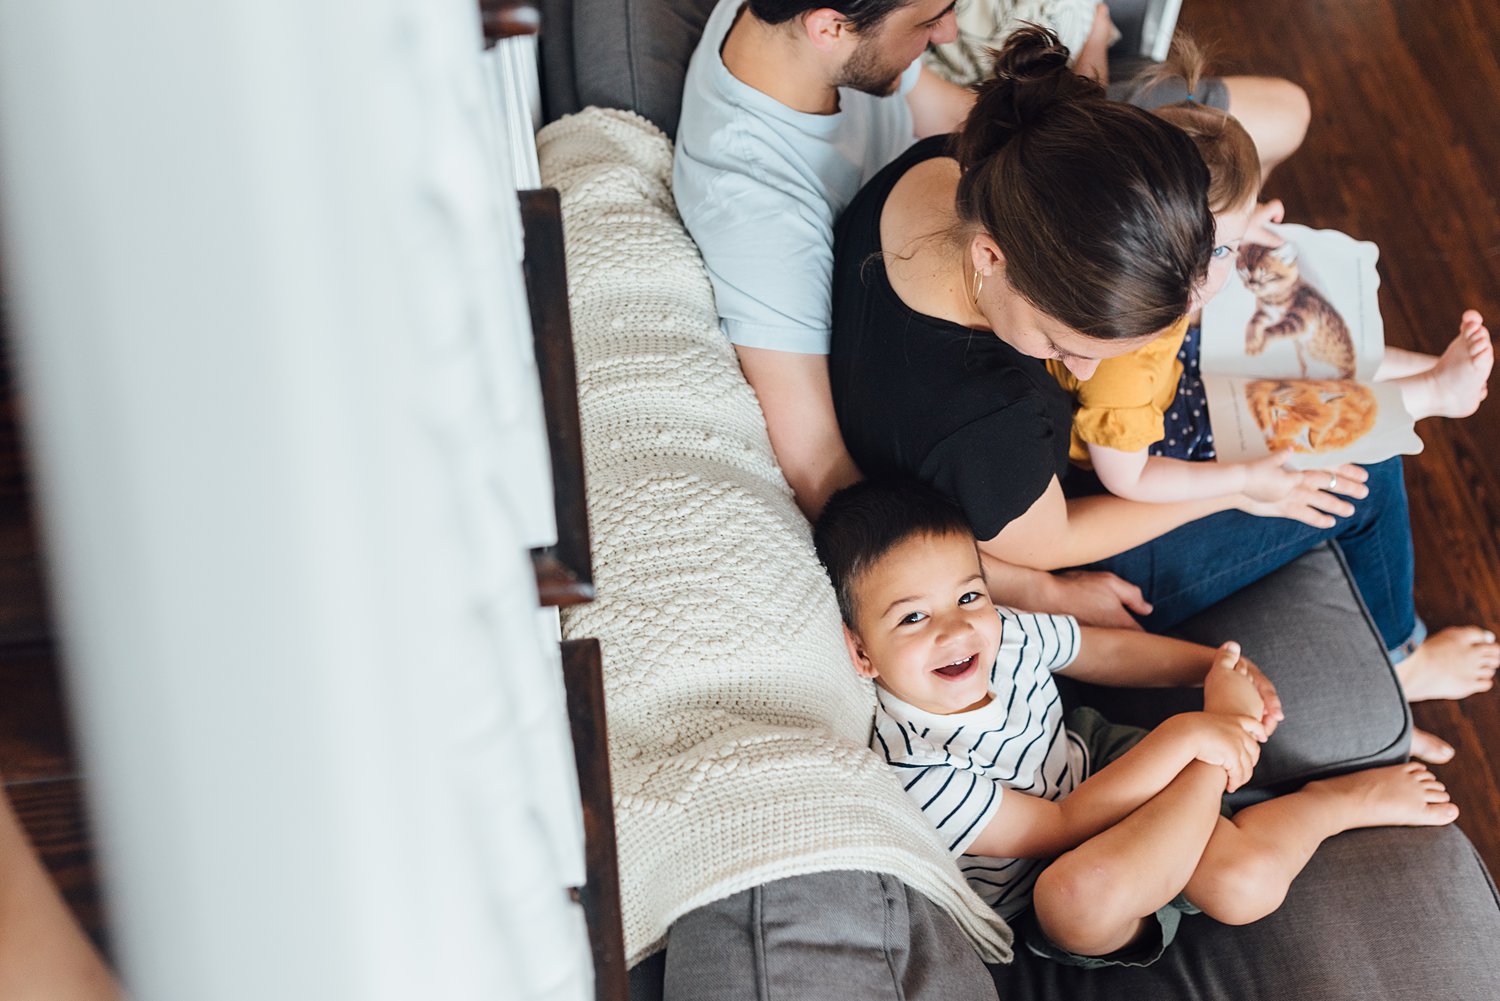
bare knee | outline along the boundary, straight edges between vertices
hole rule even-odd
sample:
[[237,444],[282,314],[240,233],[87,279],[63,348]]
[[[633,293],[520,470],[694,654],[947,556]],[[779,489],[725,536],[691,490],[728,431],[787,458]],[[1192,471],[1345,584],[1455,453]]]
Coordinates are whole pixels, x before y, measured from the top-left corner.
[[1268,168],[1290,156],[1301,144],[1309,128],[1311,117],[1311,107],[1307,93],[1301,86],[1286,79],[1263,77],[1231,77],[1224,80],[1229,92],[1229,110],[1244,126],[1255,142],[1263,164]]
[[1288,888],[1284,875],[1267,857],[1256,853],[1250,853],[1233,859],[1218,857],[1205,861],[1194,875],[1186,891],[1190,901],[1213,919],[1228,925],[1245,925],[1258,920],[1274,912],[1284,901]]
[[1033,904],[1038,922],[1054,944],[1068,951],[1083,955],[1102,955],[1123,947],[1133,935],[1140,917],[1134,904],[1116,889],[1120,882],[1107,865],[1073,859],[1065,854],[1040,874],[1033,890]]

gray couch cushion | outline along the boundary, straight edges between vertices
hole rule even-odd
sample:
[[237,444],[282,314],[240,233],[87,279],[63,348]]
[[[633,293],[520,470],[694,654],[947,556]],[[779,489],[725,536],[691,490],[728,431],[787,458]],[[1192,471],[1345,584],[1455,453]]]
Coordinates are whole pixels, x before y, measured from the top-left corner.
[[541,57],[546,119],[550,121],[588,106],[633,110],[649,119],[675,139],[686,67],[716,0],[542,0]]
[[[1283,788],[1313,777],[1405,760],[1410,742],[1410,713],[1382,644],[1354,588],[1346,566],[1336,547],[1324,545],[1186,622],[1177,631],[1185,638],[1210,645],[1236,639],[1278,687],[1288,715],[1265,749],[1254,780],[1257,787]],[[1150,727],[1176,712],[1201,709],[1201,696],[1196,690],[1126,690],[1079,686],[1063,694],[1071,701],[1095,705],[1112,720]]]
[[1258,923],[1240,928],[1223,926],[1202,915],[1185,919],[1177,940],[1160,962],[1148,968],[1087,971],[1062,967],[1017,948],[1014,965],[991,967],[1001,1000],[1008,1001],[1156,1001],[1212,1001],[1265,999],[1269,1001],[1458,1001],[1500,997],[1500,967],[1493,955],[1500,931],[1500,905],[1494,884],[1471,844],[1456,827],[1432,829],[1379,829],[1349,832],[1327,841],[1293,885],[1283,908]]

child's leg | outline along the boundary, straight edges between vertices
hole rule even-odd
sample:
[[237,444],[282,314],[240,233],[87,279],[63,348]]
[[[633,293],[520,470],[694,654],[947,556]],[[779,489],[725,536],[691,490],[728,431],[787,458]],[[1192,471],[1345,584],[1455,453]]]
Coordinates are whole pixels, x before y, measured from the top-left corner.
[[1288,80],[1262,77],[1232,76],[1222,78],[1229,95],[1229,113],[1236,117],[1253,139],[1261,160],[1263,180],[1281,162],[1291,155],[1302,143],[1310,122],[1310,105],[1305,90]]
[[0,791],[0,998],[120,999],[118,985],[60,897],[55,886],[39,862],[5,796]]
[[1036,921],[1053,943],[1067,951],[1088,956],[1106,955],[1132,943],[1142,932],[1147,918],[1180,894],[1193,874],[1220,817],[1218,809],[1225,786],[1224,769],[1195,761],[1161,792],[1117,824],[1058,858],[1041,873],[1032,892]]
[[1376,374],[1377,381],[1391,380],[1401,387],[1404,406],[1418,420],[1431,416],[1464,417],[1471,415],[1487,395],[1487,382],[1494,363],[1494,350],[1490,335],[1478,311],[1468,310],[1463,315],[1459,332],[1440,357],[1434,360],[1424,369],[1407,371],[1411,366],[1432,357],[1402,351],[1393,358],[1391,349]]
[[1092,77],[1102,85],[1108,85],[1108,60],[1107,51],[1114,36],[1114,25],[1110,18],[1106,4],[1098,3],[1095,7],[1095,16],[1087,39],[1076,55],[1075,70],[1080,75]]
[[1362,771],[1310,783],[1297,792],[1252,806],[1219,823],[1185,892],[1190,901],[1219,922],[1238,925],[1258,920],[1278,908],[1292,882],[1324,839],[1350,829],[1378,826],[1437,826],[1450,823],[1459,815],[1444,786],[1423,765],[1412,763]]
[[1389,381],[1423,373],[1428,371],[1438,364],[1439,357],[1427,354],[1389,346],[1384,349],[1381,363],[1373,376],[1373,381]]

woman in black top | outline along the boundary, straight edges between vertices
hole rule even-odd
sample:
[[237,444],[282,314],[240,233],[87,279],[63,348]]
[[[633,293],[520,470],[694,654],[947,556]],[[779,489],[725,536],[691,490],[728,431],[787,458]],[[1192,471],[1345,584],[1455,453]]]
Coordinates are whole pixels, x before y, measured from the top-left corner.
[[[1067,469],[1071,405],[1038,359],[1058,358],[1081,379],[1091,375],[1098,361],[1142,346],[1191,310],[1214,248],[1206,169],[1188,136],[1153,115],[1106,100],[1097,84],[1066,69],[1067,52],[1046,31],[1031,28],[1010,37],[961,134],[921,141],[874,178],[848,207],[836,230],[831,382],[839,425],[853,457],[866,476],[914,475],[958,501],[972,524],[999,599],[1053,611],[1014,570],[1089,566],[1114,572],[1141,588],[1151,606],[1137,608],[1148,628],[1168,628],[1331,537],[1339,540],[1360,590],[1393,657],[1419,646],[1424,634],[1413,609],[1410,530],[1399,459],[1358,470],[1306,474],[1290,496],[1271,504],[1235,497],[1165,504],[1131,502],[1108,494],[1067,499],[1059,484]],[[1413,658],[1418,690],[1432,671],[1473,691],[1495,672],[1475,638],[1460,650],[1447,630]]]

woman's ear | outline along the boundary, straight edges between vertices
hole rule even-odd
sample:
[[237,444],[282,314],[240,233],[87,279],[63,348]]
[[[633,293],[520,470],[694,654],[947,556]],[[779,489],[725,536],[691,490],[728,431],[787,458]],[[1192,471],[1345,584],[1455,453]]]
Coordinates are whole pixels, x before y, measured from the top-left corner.
[[970,249],[972,266],[979,274],[987,277],[1004,268],[1004,256],[995,240],[987,234],[980,232],[971,239]]
[[861,638],[845,623],[843,630],[846,647],[856,671],[860,676],[869,679],[875,678],[877,674],[865,650]]

